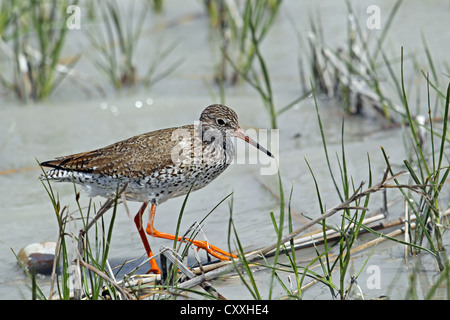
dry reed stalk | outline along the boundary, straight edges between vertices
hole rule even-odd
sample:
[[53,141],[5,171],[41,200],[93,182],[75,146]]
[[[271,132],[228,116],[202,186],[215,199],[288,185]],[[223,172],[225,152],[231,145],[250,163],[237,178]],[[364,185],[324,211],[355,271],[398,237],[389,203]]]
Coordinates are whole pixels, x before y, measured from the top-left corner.
[[[387,234],[386,233],[386,237],[380,237],[377,238],[367,242],[357,247],[350,250],[351,255],[363,250],[374,246],[381,242],[388,240],[388,238],[387,237],[392,238],[396,237],[400,235],[405,232],[405,228],[403,227],[398,229],[397,229]],[[301,288],[302,291],[309,288],[315,284],[319,282],[319,280],[315,279],[305,285]],[[333,254],[329,254],[329,261],[332,262],[339,258],[339,256],[334,256]],[[319,263],[309,268],[311,270],[321,266],[321,264]],[[415,228],[415,223],[411,224],[411,228]],[[332,269],[331,273],[335,272],[338,269]],[[297,294],[298,290],[293,293],[293,294]]]
[[[188,267],[184,265],[180,259],[171,252],[174,250],[167,248],[163,248],[164,251],[163,254],[168,259],[174,264],[176,265],[178,269],[190,279],[192,279],[196,277],[196,276]],[[211,294],[214,298],[222,300],[226,300],[226,298],[217,291],[209,282],[205,281],[200,284],[201,287],[207,292]]]
[[393,103],[386,97],[382,93],[378,82],[370,78],[373,72],[365,62],[367,53],[364,49],[357,52],[353,51],[349,53],[345,53],[339,49],[335,52],[320,44],[315,35],[311,34],[308,39],[310,44],[314,77],[320,91],[329,97],[347,103],[346,107],[350,113],[361,114],[364,107],[369,107],[373,109],[375,113],[388,120],[390,125],[398,125],[396,120],[389,113],[387,107],[399,114],[403,114],[401,107]]
[[[397,225],[404,224],[404,226],[393,231],[387,234],[383,237],[379,237],[350,250],[350,254],[353,254],[363,250],[374,246],[381,242],[388,240],[388,238],[394,238],[400,236],[400,235],[415,229],[416,223],[411,221],[415,220],[415,217],[411,217],[411,218],[408,224],[408,217],[403,217],[405,218],[400,218],[388,224],[386,227],[391,227]],[[316,279],[301,287],[303,288],[300,289],[304,290],[319,282],[320,281]],[[450,214],[450,209],[443,212],[442,217],[448,217]],[[316,264],[309,269],[317,268],[321,264]],[[333,261],[339,257],[331,257],[329,261]],[[333,269],[332,272],[336,271],[336,269]],[[296,292],[293,293],[296,294]]]
[[[328,218],[340,211],[348,209],[351,203],[357,200],[365,197],[370,194],[378,192],[386,188],[395,188],[396,186],[387,184],[407,173],[403,171],[388,178],[387,175],[389,170],[386,171],[381,182],[361,192],[361,190],[364,183],[361,183],[354,193],[345,201],[324,212],[321,216],[313,220],[298,228],[282,238],[281,241],[246,254],[245,257],[248,264],[262,258],[278,246],[289,242],[301,233],[323,220]],[[209,281],[232,271],[236,268],[242,266],[242,261],[234,261],[235,265],[230,261],[218,263],[215,267],[211,267],[209,272],[200,275],[194,278],[180,284],[177,288],[191,288],[205,281]],[[193,272],[198,274],[198,270],[194,269]],[[407,186],[412,189],[415,190],[414,186]]]
[[[386,218],[384,214],[380,214],[363,220],[362,224],[367,226],[373,230],[377,230],[389,228],[402,224],[406,224],[406,219],[402,217],[391,221],[382,222],[375,224],[370,225],[370,223]],[[316,230],[305,236],[294,240],[295,249],[297,249],[311,246],[314,244],[321,244],[324,240],[322,236],[322,230]],[[334,230],[327,230],[327,241],[338,239],[341,235]],[[367,233],[368,231],[362,228],[359,232],[359,234]],[[414,216],[410,218],[410,221],[415,221],[416,217]]]
[[134,295],[130,293],[123,287],[116,282],[103,272],[79,258],[77,260],[81,266],[82,266],[88,269],[96,274],[101,278],[110,284],[117,290],[118,290],[121,295],[125,298],[129,300],[133,299],[134,301],[136,298]]
[[[49,298],[47,299],[51,300],[53,299],[54,291],[54,287],[57,275],[58,275],[57,271],[58,267],[58,263],[60,254],[62,237],[64,236],[64,235],[61,224],[59,227],[59,232],[57,241],[55,249],[55,257],[53,263],[51,276],[50,285],[50,289]],[[67,211],[68,207],[66,205],[61,211],[60,216],[62,217],[64,216],[64,212]],[[64,223],[64,221],[61,222]]]
[[[201,285],[202,281],[208,281],[233,271],[234,267],[230,261],[222,261],[212,264],[202,266],[203,271],[200,276],[200,268],[193,268],[192,273],[198,276],[178,285],[178,288],[191,288],[197,285]],[[403,227],[386,234],[385,237],[378,237],[378,238],[367,242],[351,250],[350,253],[353,254],[373,246],[388,239],[387,237],[393,238],[398,236],[405,232],[405,227]],[[371,227],[373,229],[380,229],[391,228],[405,223],[405,217],[401,217],[389,222],[381,222]],[[130,286],[139,284],[151,283],[155,282],[155,278],[146,276],[136,275],[135,277],[140,279],[135,280],[131,279]],[[314,280],[303,286],[302,287],[302,291],[317,283],[320,280]],[[450,214],[450,208],[441,215],[447,218]],[[250,263],[250,260],[257,260],[253,252],[247,254],[247,256],[251,255],[255,258],[247,259]],[[411,223],[411,228],[415,229],[415,222]],[[311,269],[318,267],[320,265],[314,265]],[[411,221],[415,221],[415,217],[411,217]],[[332,261],[338,257],[331,257]],[[149,278],[143,281],[142,277]],[[305,260],[301,262],[306,262],[311,260]],[[396,176],[391,179],[397,178],[399,176]],[[368,191],[367,189],[364,193]]]

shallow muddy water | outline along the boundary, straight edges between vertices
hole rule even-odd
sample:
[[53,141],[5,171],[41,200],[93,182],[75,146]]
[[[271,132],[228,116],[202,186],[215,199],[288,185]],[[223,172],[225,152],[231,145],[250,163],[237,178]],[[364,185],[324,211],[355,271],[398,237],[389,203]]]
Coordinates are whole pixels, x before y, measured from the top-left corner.
[[[84,55],[75,68],[89,77],[90,81],[101,85],[106,95],[102,97],[94,87],[90,87],[88,95],[69,79],[65,79],[52,96],[45,102],[29,105],[21,105],[10,95],[1,97],[0,122],[0,299],[27,299],[31,296],[27,278],[17,264],[11,249],[17,252],[24,246],[33,242],[57,241],[57,224],[50,201],[38,177],[40,173],[36,160],[43,161],[59,156],[95,149],[147,131],[193,123],[207,105],[219,102],[217,89],[212,82],[214,65],[218,62],[205,12],[200,1],[178,1],[168,0],[163,14],[147,21],[137,53],[137,63],[148,60],[149,53],[158,45],[179,41],[176,51],[171,53],[169,60],[185,59],[183,64],[172,74],[149,89],[140,86],[117,93],[110,87]],[[279,202],[267,188],[278,194],[278,175],[260,175],[263,164],[237,164],[233,165],[207,187],[190,195],[180,230],[186,230],[195,221],[199,221],[225,197],[233,192],[233,219],[245,250],[256,249],[275,242],[276,238],[269,213],[279,211]],[[339,203],[326,163],[313,99],[307,99],[277,118],[280,129],[278,147],[274,144],[286,195],[293,189],[291,207],[298,213],[303,212],[314,218],[319,214],[314,181],[304,159],[309,162],[319,185],[323,200],[329,208]],[[304,49],[299,45],[296,32],[304,36],[310,29],[308,15],[320,10],[324,36],[330,46],[341,45],[346,38],[346,7],[344,1],[291,1],[283,2],[281,10],[261,49],[267,61],[277,104],[280,108],[300,95],[298,59]],[[438,68],[447,63],[450,46],[449,1],[408,1],[402,4],[386,39],[386,47],[393,57],[399,58],[401,45],[407,53],[417,54],[418,64],[426,68],[426,60],[421,39],[423,33]],[[400,166],[405,156],[402,128],[388,129],[384,120],[376,117],[347,116],[345,120],[345,147],[349,173],[357,184],[368,179],[367,153],[370,157],[374,183],[382,178],[386,166],[379,146],[384,147],[392,163]],[[380,266],[382,274],[381,288],[361,287],[367,299],[387,295],[392,298],[404,299],[409,286],[408,273],[417,267],[421,291],[427,292],[426,284],[433,283],[439,273],[434,259],[424,254],[405,263],[403,256],[403,246],[387,241],[376,249],[368,264]],[[234,109],[244,130],[251,128],[269,128],[270,122],[257,91],[245,85],[226,88],[226,104]],[[144,251],[132,220],[121,206],[116,219],[110,254],[111,260],[118,263],[141,256]],[[318,103],[334,171],[338,172],[335,156],[341,149],[341,128],[343,113],[337,103],[320,98]],[[212,244],[227,248],[229,201],[224,201],[205,222],[202,230]],[[175,229],[183,198],[169,200],[157,208],[155,224],[159,231],[171,232]],[[241,286],[239,277],[215,281],[217,290],[226,297],[244,299],[252,297]],[[89,56],[89,46],[83,33],[89,27],[82,24],[81,29],[70,33],[65,55],[70,56],[82,52]],[[68,205],[71,212],[77,210],[71,184],[52,184],[59,194],[61,205]],[[386,20],[392,1],[358,1],[353,8],[363,19],[368,5],[376,3],[381,8],[382,18]],[[305,299],[330,299],[329,290],[318,285],[303,294]],[[369,252],[363,251],[355,256],[350,271],[358,273]],[[382,206],[381,198],[377,195],[372,198],[370,208],[373,212]],[[267,285],[266,270],[255,273],[262,288]],[[153,249],[173,243],[160,239],[150,239]],[[359,282],[365,284],[370,273],[363,271]],[[314,252],[308,249],[298,255],[307,257],[314,256]],[[412,75],[412,64],[410,60],[405,69],[406,75]],[[140,204],[128,203],[131,212],[136,212]],[[303,218],[294,217],[295,226],[300,226]],[[285,295],[281,289],[274,291],[274,297]],[[402,214],[400,210],[390,213],[394,219]],[[305,67],[304,74],[310,78],[310,67]],[[88,199],[83,194],[80,201],[87,205]],[[81,226],[74,225],[72,230],[76,233]],[[49,279],[41,279],[44,289]],[[435,298],[445,298],[444,293],[438,293]],[[450,197],[447,193],[442,199],[448,202]],[[1,68],[8,68],[3,62]]]

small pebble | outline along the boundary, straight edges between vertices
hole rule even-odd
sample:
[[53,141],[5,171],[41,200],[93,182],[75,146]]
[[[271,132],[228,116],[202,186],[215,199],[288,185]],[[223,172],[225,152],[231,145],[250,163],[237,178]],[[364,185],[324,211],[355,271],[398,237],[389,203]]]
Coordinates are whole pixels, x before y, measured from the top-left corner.
[[33,243],[26,246],[21,249],[18,254],[18,257],[22,264],[26,266],[31,270],[34,268],[35,272],[41,274],[49,274],[52,272],[53,264],[55,258],[56,242],[42,242],[40,243]]

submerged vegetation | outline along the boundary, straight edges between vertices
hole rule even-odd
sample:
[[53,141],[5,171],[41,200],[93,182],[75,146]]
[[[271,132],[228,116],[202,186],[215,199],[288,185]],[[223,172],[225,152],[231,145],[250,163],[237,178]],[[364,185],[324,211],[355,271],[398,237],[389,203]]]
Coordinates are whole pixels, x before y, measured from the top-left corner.
[[[221,100],[224,104],[225,96],[225,89],[226,82],[236,86],[241,78],[255,90],[261,99],[266,112],[269,116],[271,128],[278,128],[277,120],[278,116],[308,97],[309,91],[301,95],[283,107],[277,110],[269,70],[261,49],[261,44],[269,31],[276,17],[282,2],[281,0],[247,1],[240,8],[232,1],[218,1],[212,0],[206,2],[211,24],[216,29],[218,37],[218,49],[220,53],[219,64],[216,68],[216,74],[215,79],[219,86],[221,94]],[[227,66],[232,68],[232,76],[227,76]]]
[[61,64],[62,53],[68,31],[66,24],[66,13],[67,5],[57,0],[48,0],[42,1],[36,0],[24,2],[22,1],[6,0],[1,2],[0,41],[2,50],[9,62],[11,69],[0,77],[1,84],[15,95],[21,101],[36,101],[47,98],[70,71],[71,67],[76,63],[76,57],[66,65]]
[[[123,12],[116,1],[109,1],[107,2],[98,2],[96,7],[90,10],[98,10],[101,15],[100,25],[95,24],[91,26],[92,32],[87,33],[91,44],[97,54],[92,57],[94,65],[105,74],[110,83],[117,89],[133,86],[140,82],[150,86],[167,76],[177,68],[181,61],[180,60],[171,65],[161,72],[157,73],[158,69],[164,61],[175,48],[175,45],[171,45],[167,48],[160,51],[154,52],[154,58],[147,71],[144,75],[139,75],[138,70],[144,69],[141,60],[137,66],[135,54],[137,47],[140,42],[144,24],[150,13],[150,7],[144,3],[132,2],[128,12]],[[152,1],[156,11],[161,11],[159,1]],[[126,18],[137,16],[135,21]]]
[[[228,247],[239,257],[231,261],[203,263],[188,243],[174,242],[172,247],[163,247],[154,258],[160,261],[163,272],[161,276],[142,274],[148,266],[148,259],[140,257],[140,263],[126,261],[116,267],[109,264],[109,252],[116,212],[127,207],[119,189],[117,199],[108,200],[99,207],[92,199],[87,207],[81,207],[78,191],[73,187],[77,208],[73,213],[61,203],[50,182],[43,181],[59,226],[59,235],[49,294],[44,293],[35,282],[35,275],[25,268],[32,281],[33,299],[176,299],[180,298],[213,299],[240,298],[224,296],[213,280],[237,276],[251,297],[255,299],[308,299],[308,289],[317,284],[324,286],[332,299],[365,299],[364,293],[357,284],[379,243],[389,240],[394,246],[405,246],[405,262],[412,256],[429,254],[435,260],[439,274],[426,290],[425,299],[433,299],[441,286],[446,287],[446,298],[450,299],[450,261],[445,251],[450,207],[446,183],[449,178],[449,118],[450,84],[447,74],[443,83],[425,39],[423,43],[429,71],[412,70],[413,74],[421,79],[427,93],[425,116],[412,107],[405,71],[405,60],[415,58],[398,47],[398,56],[391,58],[383,46],[402,1],[394,3],[382,33],[371,43],[348,0],[348,40],[346,49],[329,47],[320,33],[321,26],[311,19],[311,33],[305,37],[305,57],[312,75],[308,87],[291,102],[280,108],[276,107],[271,75],[261,44],[276,21],[282,0],[244,1],[240,7],[233,1],[204,1],[210,25],[214,30],[219,61],[212,73],[223,103],[226,97],[226,86],[250,85],[262,100],[271,128],[279,128],[278,117],[308,98],[315,107],[329,179],[325,183],[316,179],[315,164],[305,159],[310,172],[319,211],[317,215],[302,215],[308,220],[299,227],[294,227],[292,199],[295,195],[295,185],[288,190],[283,183],[283,172],[278,170],[277,190],[269,190],[277,199],[279,209],[269,212],[276,241],[249,252],[243,246],[234,218],[233,194],[229,194],[187,232],[179,229],[189,194],[185,198],[179,213],[176,233],[192,239],[200,232],[205,219],[219,206],[229,204]],[[11,16],[0,15],[0,32],[2,45],[11,44],[11,59],[14,70],[12,81],[2,76],[2,84],[23,100],[38,100],[49,96],[64,75],[59,62],[67,28],[53,28],[63,15],[57,0],[48,20],[44,19],[43,8],[34,1],[27,5],[12,1],[3,1],[2,12],[11,11]],[[139,80],[134,54],[150,7],[142,6],[131,26],[123,19],[116,3],[102,2],[95,6],[101,14],[100,23],[104,29],[89,34],[89,42],[96,54],[91,59],[117,89],[135,85]],[[386,171],[380,173],[373,170],[370,153],[366,155],[367,171],[355,177],[350,175],[345,138],[345,115],[365,116],[373,110],[376,119],[390,127],[401,128],[404,134],[403,146],[407,151],[403,163],[392,163],[388,149],[380,148]],[[326,126],[321,117],[321,102],[325,99],[334,101],[344,109],[340,135],[340,151],[333,158],[330,154]],[[150,85],[169,75],[178,66],[178,62],[158,74],[156,70],[166,57],[174,51],[175,46],[171,45],[160,53],[143,78]],[[322,185],[331,181],[339,202],[331,207],[321,190]],[[415,272],[411,271],[410,291],[404,293],[406,299],[418,298],[415,286]],[[369,251],[356,271],[352,264],[355,254],[363,250]],[[300,256],[301,249],[311,247],[315,256],[307,260]],[[33,51],[29,37],[36,32],[39,52]],[[148,1],[158,13],[163,10],[163,1]],[[387,220],[387,211],[404,210],[394,220]],[[81,231],[69,229],[73,221],[83,224]],[[188,266],[187,254],[195,255],[196,263]],[[132,271],[122,272],[130,262],[133,266]],[[259,277],[269,279],[261,287]],[[388,199],[396,198],[392,206]]]
[[[63,80],[68,77],[85,91],[87,86],[96,87],[100,93],[104,93],[93,80],[75,69],[75,65],[84,53],[66,55],[65,51],[69,30],[69,19],[74,20],[70,15],[70,6],[84,5],[77,0],[68,2],[63,0],[36,0],[25,2],[6,0],[1,2],[0,27],[0,49],[10,69],[0,75],[0,84],[9,92],[13,93],[22,102],[35,102],[48,98]],[[159,49],[148,54],[149,65],[136,65],[135,51],[141,39],[144,24],[150,15],[150,8],[159,13],[162,9],[163,1],[133,1],[129,12],[124,12],[116,1],[93,1],[86,4],[89,20],[85,27],[89,31],[82,34],[89,40],[88,57],[99,71],[104,74],[115,89],[134,86],[139,82],[149,87],[172,73],[184,61],[180,59],[163,68],[161,66],[175,48],[175,44],[167,45],[164,49],[158,44]],[[138,18],[130,20],[127,16],[134,16]],[[138,73],[145,68],[147,72]],[[82,15],[80,11],[73,14]]]

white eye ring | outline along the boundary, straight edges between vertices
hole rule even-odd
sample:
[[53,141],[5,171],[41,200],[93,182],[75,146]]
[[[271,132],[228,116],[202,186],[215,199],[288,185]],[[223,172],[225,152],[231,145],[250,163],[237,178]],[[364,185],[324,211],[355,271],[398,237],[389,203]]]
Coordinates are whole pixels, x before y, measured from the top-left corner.
[[216,118],[216,123],[221,126],[224,126],[225,125],[225,121],[223,119],[219,118],[217,120]]

